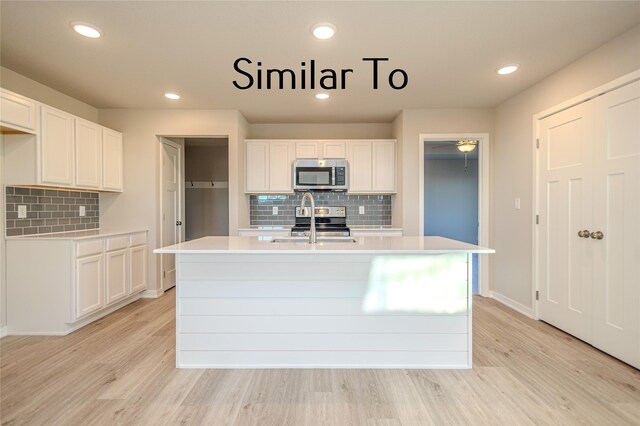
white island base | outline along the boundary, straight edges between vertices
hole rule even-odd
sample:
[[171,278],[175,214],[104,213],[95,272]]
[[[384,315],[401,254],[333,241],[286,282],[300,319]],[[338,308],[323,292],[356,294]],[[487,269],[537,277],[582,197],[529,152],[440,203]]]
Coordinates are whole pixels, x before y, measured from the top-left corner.
[[[178,266],[176,304],[177,321],[176,364],[178,368],[472,368],[471,347],[471,288],[468,278],[469,253],[488,253],[492,250],[435,237],[358,238],[356,243],[331,243],[327,244],[275,243],[250,237],[209,237],[157,250],[156,253],[176,253]],[[436,284],[446,277],[446,286]]]

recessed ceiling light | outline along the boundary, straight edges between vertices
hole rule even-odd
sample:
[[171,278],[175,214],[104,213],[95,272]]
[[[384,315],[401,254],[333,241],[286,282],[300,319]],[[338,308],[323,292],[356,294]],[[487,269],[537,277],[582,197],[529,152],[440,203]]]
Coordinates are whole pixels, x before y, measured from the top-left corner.
[[501,75],[504,75],[509,74],[515,72],[518,68],[519,66],[516,64],[511,64],[502,67],[498,69],[497,70],[496,72]]
[[164,95],[167,98],[172,100],[176,100],[180,99],[180,95],[176,93],[172,92],[165,92]]
[[75,21],[70,24],[73,29],[79,34],[86,37],[91,38],[98,38],[102,36],[101,30],[94,26],[90,24],[83,22]]
[[336,27],[332,24],[327,22],[321,22],[323,23],[318,23],[314,25],[311,29],[312,33],[316,38],[324,40],[333,37],[336,31]]
[[325,93],[319,93],[315,95],[316,98],[320,100],[324,100],[329,98],[330,96],[329,94]]

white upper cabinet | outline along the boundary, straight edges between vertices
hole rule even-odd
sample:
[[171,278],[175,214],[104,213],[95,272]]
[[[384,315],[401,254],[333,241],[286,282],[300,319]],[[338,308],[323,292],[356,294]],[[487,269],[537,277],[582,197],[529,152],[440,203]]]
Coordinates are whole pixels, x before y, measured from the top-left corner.
[[295,153],[296,159],[315,159],[320,158],[320,141],[296,141],[295,144]]
[[75,118],[75,165],[76,169],[75,178],[75,186],[81,188],[90,188],[97,189],[101,187],[102,181],[102,151],[103,147],[102,130],[101,126],[81,119]]
[[74,184],[74,117],[64,112],[48,107],[43,106],[41,110],[41,132],[40,159],[42,167],[41,170],[41,179],[43,183],[48,184],[70,186]]
[[249,193],[269,192],[269,143],[265,141],[246,141],[245,148],[245,191]]
[[355,140],[347,142],[347,159],[349,163],[349,193],[364,194],[387,194],[396,192],[396,140]]
[[122,134],[99,125],[2,89],[0,89],[0,132],[4,133],[5,185],[31,185],[89,189],[100,191],[123,192],[123,139]]
[[105,128],[103,128],[102,135],[103,144],[102,155],[102,189],[121,192],[123,191],[123,139],[121,133]]
[[395,140],[387,140],[385,141],[374,141],[372,144],[372,191],[377,192],[392,193],[396,191],[396,169]]
[[329,140],[321,142],[322,152],[322,158],[329,159],[342,159],[346,158],[346,141],[333,141]]
[[372,190],[372,141],[351,141],[348,143],[347,158],[349,166],[349,193],[370,193]]
[[346,158],[346,141],[340,140],[304,140],[300,141],[295,141],[295,159],[342,159]]
[[291,141],[281,141],[247,140],[245,143],[245,193],[275,193],[280,194],[293,193],[292,184],[292,164],[295,158],[295,144]]
[[12,92],[0,88],[0,130],[7,133],[18,132],[35,133],[37,125],[37,107],[36,102],[32,100]]
[[269,188],[270,192],[287,193],[292,193],[292,164],[294,160],[294,143],[286,141],[273,141],[269,143]]

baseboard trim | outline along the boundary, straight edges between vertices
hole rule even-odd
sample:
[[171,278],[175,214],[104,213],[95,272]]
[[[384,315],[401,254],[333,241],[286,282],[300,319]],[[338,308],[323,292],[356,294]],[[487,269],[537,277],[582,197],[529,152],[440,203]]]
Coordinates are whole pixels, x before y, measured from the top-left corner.
[[495,291],[490,291],[490,297],[495,300],[524,315],[530,318],[533,318],[533,312],[532,308],[526,306],[514,300]]
[[4,327],[0,327],[0,339],[7,336],[8,334],[8,327],[6,326],[2,326]]
[[141,298],[157,298],[161,296],[165,292],[161,289],[157,289],[155,290],[145,290],[145,291],[141,293]]

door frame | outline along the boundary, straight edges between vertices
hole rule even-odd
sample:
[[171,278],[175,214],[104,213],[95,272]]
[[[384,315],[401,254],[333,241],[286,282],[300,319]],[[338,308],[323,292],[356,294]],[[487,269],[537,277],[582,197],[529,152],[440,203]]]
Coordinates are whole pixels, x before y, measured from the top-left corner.
[[640,80],[640,69],[609,82],[542,111],[533,115],[533,138],[531,143],[533,152],[533,172],[532,181],[533,185],[532,220],[532,289],[531,293],[532,301],[532,309],[531,314],[533,319],[539,320],[539,302],[536,297],[540,288],[539,259],[538,251],[539,249],[539,235],[536,220],[539,210],[539,192],[540,188],[539,181],[539,170],[540,162],[538,145],[538,141],[540,137],[540,121],[550,116],[575,106],[608,92],[612,91],[635,81]]
[[[490,206],[490,137],[488,133],[449,133],[445,134],[435,133],[420,134],[419,153],[419,234],[424,236],[424,144],[428,141],[439,141],[444,140],[467,139],[479,140],[478,163],[478,246],[490,247],[490,222],[489,218]],[[484,297],[490,297],[489,281],[490,271],[489,255],[478,255],[478,294]]]
[[[159,175],[158,179],[159,195],[158,199],[159,201],[157,210],[158,220],[157,222],[158,226],[157,231],[159,236],[158,241],[161,247],[163,239],[163,222],[162,218],[163,210],[163,195],[164,191],[163,184],[163,145],[168,145],[178,150],[179,166],[179,192],[178,197],[180,208],[180,217],[184,219],[184,211],[185,207],[184,202],[184,149],[183,145],[172,141],[170,136],[158,136],[159,160]],[[161,294],[165,291],[163,285],[164,257],[162,254],[158,263],[159,268],[157,276],[158,278],[158,293]],[[180,241],[184,241],[184,225],[180,230]]]

